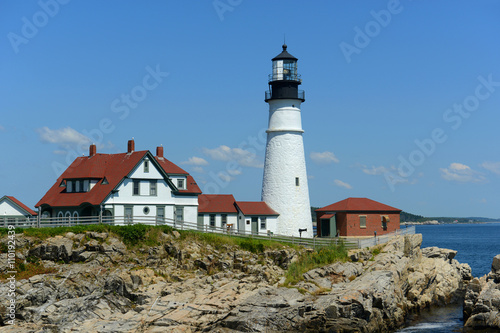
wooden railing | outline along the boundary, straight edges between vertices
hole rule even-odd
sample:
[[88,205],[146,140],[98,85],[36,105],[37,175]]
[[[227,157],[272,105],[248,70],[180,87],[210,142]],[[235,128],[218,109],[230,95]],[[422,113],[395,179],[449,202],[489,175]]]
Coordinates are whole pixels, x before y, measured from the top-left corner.
[[66,217],[44,218],[33,217],[14,221],[11,219],[0,220],[0,227],[7,227],[11,224],[17,228],[65,227],[90,225],[95,224],[122,225],[142,224],[155,226],[164,225],[170,226],[179,230],[191,230],[208,233],[215,233],[228,235],[236,237],[245,237],[266,240],[271,240],[296,245],[301,245],[315,249],[331,245],[338,245],[342,243],[349,249],[369,247],[378,244],[385,243],[391,238],[395,236],[407,234],[414,234],[416,230],[414,226],[398,230],[394,233],[366,239],[340,238],[321,238],[315,237],[311,238],[279,235],[271,233],[255,232],[250,232],[239,230],[233,227],[221,227],[205,225],[199,225],[195,223],[167,218],[151,217],[101,216],[99,217]]

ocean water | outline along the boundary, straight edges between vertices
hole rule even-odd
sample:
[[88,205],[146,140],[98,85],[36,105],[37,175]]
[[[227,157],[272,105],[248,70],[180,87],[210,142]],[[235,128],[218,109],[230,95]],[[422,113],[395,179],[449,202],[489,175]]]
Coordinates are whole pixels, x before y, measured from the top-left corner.
[[[423,235],[422,248],[427,247],[434,246],[451,249],[458,251],[455,259],[462,263],[468,263],[472,269],[472,275],[476,277],[480,277],[490,272],[493,257],[500,253],[500,223],[485,223],[483,224],[454,224],[432,225],[422,225],[416,227],[416,232]],[[438,308],[427,311],[414,318],[410,318],[408,326],[396,332],[399,333],[419,333],[428,332],[437,333],[466,332],[463,327],[462,306],[449,306],[444,308]],[[482,331],[474,331],[475,333],[484,332],[500,332],[492,330],[486,330]]]

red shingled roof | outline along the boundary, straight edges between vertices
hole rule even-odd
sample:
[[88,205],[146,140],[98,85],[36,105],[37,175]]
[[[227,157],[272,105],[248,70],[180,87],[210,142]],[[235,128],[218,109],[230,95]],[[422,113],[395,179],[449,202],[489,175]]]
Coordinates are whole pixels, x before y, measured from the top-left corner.
[[24,210],[29,214],[33,216],[39,215],[36,212],[28,207],[13,196],[4,196],[4,197],[0,199],[1,202],[4,198],[8,198],[10,200],[20,208]]
[[237,213],[237,210],[235,206],[235,200],[232,194],[226,195],[213,195],[203,194],[198,196],[198,213]]
[[[88,157],[79,157],[68,167],[44,196],[34,207],[38,207],[44,204],[52,206],[71,206],[76,207],[83,203],[88,203],[92,205],[100,205],[108,195],[139,162],[148,151],[136,151],[138,152],[111,154],[98,154]],[[89,192],[66,193],[65,188],[59,186],[64,179],[74,179],[76,178],[101,179]],[[102,185],[102,179],[106,177],[108,184]]]
[[[129,153],[107,154],[97,154],[93,156],[78,157],[74,161],[64,172],[39,202],[34,207],[38,207],[44,204],[56,207],[66,206],[73,207],[79,206],[83,203],[88,203],[92,205],[98,205],[102,203],[110,193],[133,169],[149,151],[136,151]],[[187,179],[186,184],[187,189],[178,191],[178,193],[191,194],[200,194],[201,190],[193,179],[188,173],[165,158],[161,159],[155,157],[155,159],[164,170],[166,174],[179,174],[186,175]],[[99,179],[99,182],[88,192],[70,193],[66,193],[65,188],[59,186],[64,179]],[[106,177],[108,184],[102,184],[102,179]]]
[[261,201],[254,202],[246,201],[237,201],[236,204],[240,210],[244,215],[279,215],[279,214],[270,208],[265,202]]
[[401,212],[401,210],[381,203],[367,198],[348,198],[343,200],[316,210],[321,212],[324,211],[348,212],[349,211],[390,211]]

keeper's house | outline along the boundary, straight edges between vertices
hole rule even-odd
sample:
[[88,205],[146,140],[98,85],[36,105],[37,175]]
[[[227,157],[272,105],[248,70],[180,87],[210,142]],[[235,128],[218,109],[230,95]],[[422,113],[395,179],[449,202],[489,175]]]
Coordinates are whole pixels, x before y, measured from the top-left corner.
[[348,198],[316,210],[317,222],[317,235],[320,237],[328,237],[345,236],[349,237],[381,235],[393,232],[400,228],[400,216],[401,210],[378,202],[367,198]]
[[148,151],[135,151],[135,140],[129,140],[127,152],[115,154],[97,154],[95,145],[90,145],[89,156],[78,157],[63,173],[56,182],[36,205],[39,209],[42,218],[55,217],[65,221],[71,220],[76,222],[84,217],[113,217],[117,224],[128,223],[134,220],[138,221],[142,218],[156,218],[158,222],[167,219],[196,223],[198,208],[198,196],[202,192],[192,177],[187,172],[168,160],[163,155],[163,147],[157,147],[155,157]]

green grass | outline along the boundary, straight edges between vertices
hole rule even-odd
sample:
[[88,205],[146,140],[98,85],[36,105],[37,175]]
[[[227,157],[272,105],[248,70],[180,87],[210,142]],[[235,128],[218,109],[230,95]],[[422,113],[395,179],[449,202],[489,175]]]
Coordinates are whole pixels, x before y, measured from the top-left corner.
[[[39,260],[26,264],[19,258],[15,258],[15,264],[14,271],[16,271],[16,280],[28,279],[33,276],[41,274],[46,274],[58,272],[56,268],[50,267],[45,267]],[[0,281],[4,281],[12,275],[8,273],[0,273]]]
[[[69,227],[39,228],[30,228],[26,229],[20,228],[16,229],[16,233],[19,233],[42,240],[59,235],[65,235],[68,231],[76,234],[88,232],[104,232],[118,236],[129,248],[135,248],[143,246],[156,246],[162,243],[161,233],[172,234],[174,229],[169,226],[151,226],[142,224],[138,224],[123,226],[113,226],[102,224],[95,225],[80,225]],[[283,247],[283,244],[275,241],[235,237],[213,233],[207,233],[191,230],[178,230],[181,236],[181,240],[193,240],[198,241],[203,244],[208,244],[219,250],[223,250],[228,247],[236,246],[253,253],[259,254],[267,250],[279,249]],[[5,228],[0,228],[0,235],[6,235],[8,230]]]
[[211,245],[213,247],[218,250],[223,250],[229,246],[230,247],[237,246],[244,250],[257,254],[262,253],[266,250],[282,249],[283,244],[279,242],[270,240],[265,240],[249,238],[233,237],[221,234],[211,233],[206,233],[190,230],[185,231],[179,231],[181,235],[181,240],[195,240],[205,244]]
[[343,244],[320,248],[313,252],[303,254],[299,259],[299,260],[289,265],[285,278],[284,286],[291,286],[303,280],[303,274],[307,271],[333,263],[340,261],[344,262],[348,260],[347,250]]

